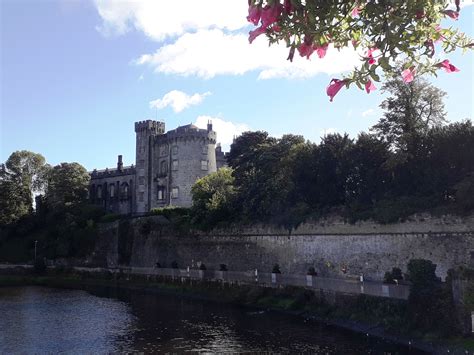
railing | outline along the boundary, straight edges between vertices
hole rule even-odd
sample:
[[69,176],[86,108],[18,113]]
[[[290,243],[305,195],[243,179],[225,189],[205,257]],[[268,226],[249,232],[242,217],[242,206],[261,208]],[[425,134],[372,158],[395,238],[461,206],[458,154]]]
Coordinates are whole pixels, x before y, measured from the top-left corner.
[[263,286],[277,287],[280,286],[296,286],[319,290],[350,294],[363,294],[374,296],[401,299],[408,299],[409,291],[409,286],[403,285],[385,284],[381,282],[365,281],[362,282],[354,279],[344,279],[326,278],[308,275],[297,275],[266,273],[251,271],[223,271],[207,270],[185,269],[160,268],[128,267],[111,269],[107,268],[97,268],[75,267],[74,269],[78,271],[123,273],[127,275],[161,276],[175,279],[180,278],[199,280],[219,281],[231,283],[250,284],[257,284]]
[[[353,279],[341,279],[329,278],[307,275],[294,275],[286,274],[264,273],[253,270],[251,271],[228,271],[206,270],[163,268],[129,267],[107,268],[73,267],[74,270],[81,272],[104,273],[104,272],[117,273],[122,273],[126,275],[160,276],[175,279],[187,279],[198,280],[219,281],[229,283],[248,284],[259,285],[269,287],[292,286],[304,287],[315,290],[319,290],[358,295],[363,294],[373,296],[401,299],[408,299],[409,293],[409,286],[403,285],[385,284],[381,282],[367,281],[361,281]],[[32,268],[32,265],[5,264],[0,264],[0,269]]]

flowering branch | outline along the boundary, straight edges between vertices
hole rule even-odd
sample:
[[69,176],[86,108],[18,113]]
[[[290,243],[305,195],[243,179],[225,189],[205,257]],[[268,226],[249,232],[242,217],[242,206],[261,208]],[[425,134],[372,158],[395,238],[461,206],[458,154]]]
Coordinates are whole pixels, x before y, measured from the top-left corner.
[[[463,33],[451,28],[442,30],[440,23],[443,18],[458,19],[460,11],[459,0],[293,0],[249,0],[249,13],[247,20],[258,27],[249,33],[249,42],[265,33],[271,45],[284,41],[289,49],[288,60],[292,61],[296,52],[301,56],[309,59],[315,52],[319,58],[323,58],[328,50],[337,50],[351,46],[361,54],[361,65],[343,79],[332,79],[327,89],[327,93],[331,100],[342,87],[354,84],[368,93],[376,89],[373,82],[380,82],[380,73],[386,76],[401,75],[406,82],[412,81],[415,76],[430,73],[436,75],[436,71],[442,69],[449,73],[460,71],[446,59],[440,62],[433,61],[435,46],[438,42],[446,54],[459,49],[468,50],[474,47],[473,41]],[[400,60],[403,64],[400,71]],[[451,4],[455,9],[449,9]]]

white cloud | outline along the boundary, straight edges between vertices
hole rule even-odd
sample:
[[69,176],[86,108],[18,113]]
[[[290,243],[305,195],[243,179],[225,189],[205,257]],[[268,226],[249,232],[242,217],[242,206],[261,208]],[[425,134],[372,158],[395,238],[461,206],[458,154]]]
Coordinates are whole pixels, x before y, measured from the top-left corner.
[[197,93],[192,95],[189,95],[181,91],[177,90],[172,90],[164,95],[161,99],[157,99],[150,102],[150,107],[153,108],[162,109],[168,106],[172,107],[175,113],[179,113],[190,106],[199,104],[203,101],[205,97],[211,95],[211,92],[206,92],[201,94]]
[[377,111],[371,108],[369,109],[368,109],[362,112],[362,117],[365,117],[374,115],[376,112]]
[[131,1],[117,0],[94,0],[97,10],[103,21],[98,30],[105,35],[123,34],[133,29],[141,31],[154,40],[161,41],[169,37],[177,36],[189,31],[195,31],[200,29],[217,28],[233,31],[247,26],[246,17],[248,8],[246,2],[241,0],[225,0],[225,6],[222,0],[184,0],[176,1],[154,0],[135,0]]
[[219,118],[204,115],[197,117],[195,125],[203,129],[207,128],[207,123],[210,119],[213,125],[213,129],[217,134],[217,142],[221,142],[224,152],[229,150],[235,136],[240,136],[243,132],[251,130],[248,125],[239,123],[234,123],[230,121],[226,121],[220,118]]
[[259,70],[259,79],[267,79],[280,77],[291,78],[302,78],[314,76],[319,73],[334,74],[352,69],[360,61],[356,52],[349,48],[339,51],[330,47],[325,58],[320,60],[316,55],[309,61],[296,55],[293,63],[286,60],[288,49],[283,45],[269,47],[266,37],[261,36],[250,45],[246,34],[227,34],[217,28],[211,30],[201,30],[195,33],[187,33],[181,36],[173,43],[162,46],[153,54],[143,55],[134,62],[140,65],[147,64],[154,68],[156,72],[168,74],[176,74],[184,76],[194,75],[204,78],[211,78],[217,75],[240,75],[250,71]]

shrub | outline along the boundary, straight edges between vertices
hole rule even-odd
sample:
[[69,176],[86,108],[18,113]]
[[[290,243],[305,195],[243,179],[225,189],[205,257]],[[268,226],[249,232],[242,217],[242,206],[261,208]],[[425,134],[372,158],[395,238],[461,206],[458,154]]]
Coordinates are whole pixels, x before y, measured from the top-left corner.
[[202,271],[206,270],[206,267],[204,263],[201,263],[199,267],[199,270],[204,270]]
[[220,264],[220,266],[219,270],[222,271],[228,271],[227,266],[226,264]]
[[394,284],[395,282],[395,280],[399,281],[403,280],[403,275],[401,269],[397,267],[393,267],[391,272],[386,272],[384,276],[384,283]]
[[171,268],[176,269],[178,269],[178,263],[175,261],[174,260],[171,264]]

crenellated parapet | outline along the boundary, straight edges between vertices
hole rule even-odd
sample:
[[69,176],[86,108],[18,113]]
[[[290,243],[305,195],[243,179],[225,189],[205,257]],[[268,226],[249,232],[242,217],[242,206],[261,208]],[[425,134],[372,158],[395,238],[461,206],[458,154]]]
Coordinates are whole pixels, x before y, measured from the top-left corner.
[[141,132],[149,132],[153,134],[163,134],[165,131],[165,123],[160,121],[148,120],[144,120],[146,121],[140,121],[135,123],[135,131],[136,133]]
[[95,169],[91,172],[89,172],[91,179],[92,180],[96,179],[100,179],[112,177],[116,177],[130,175],[134,175],[136,171],[135,167],[136,166],[132,165],[130,166],[124,167],[120,170],[115,168],[111,169],[106,168],[106,169],[99,170]]
[[162,144],[167,142],[171,142],[178,143],[184,141],[201,141],[207,144],[215,144],[217,136],[215,132],[211,130],[201,129],[193,125],[189,125],[185,126],[182,126],[168,132],[164,135],[158,136],[154,139],[157,144]]

